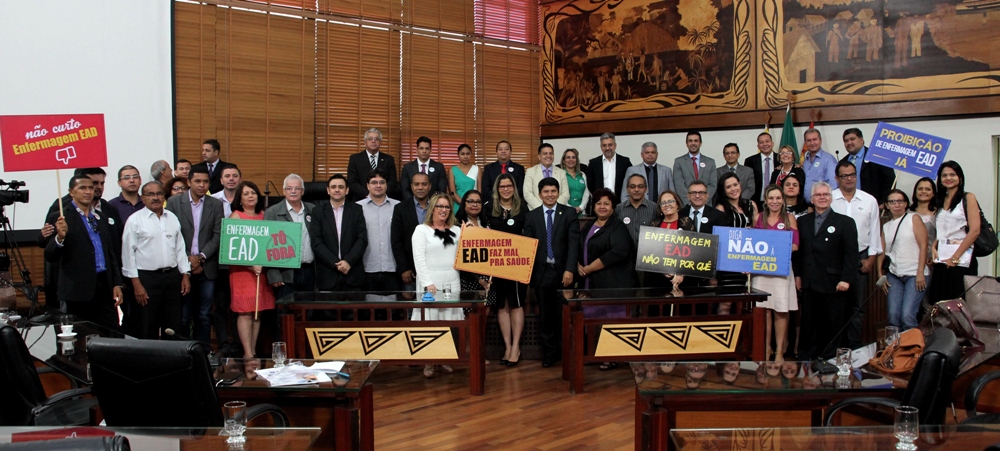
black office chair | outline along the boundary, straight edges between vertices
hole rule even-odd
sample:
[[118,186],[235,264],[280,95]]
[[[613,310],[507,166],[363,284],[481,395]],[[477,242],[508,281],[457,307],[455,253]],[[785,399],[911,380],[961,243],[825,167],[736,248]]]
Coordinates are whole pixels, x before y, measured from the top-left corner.
[[90,392],[90,388],[78,388],[60,392],[50,397],[46,396],[42,383],[39,377],[39,372],[56,372],[50,368],[36,368],[32,357],[24,341],[16,328],[7,324],[0,326],[0,385],[7,393],[0,409],[0,424],[7,426],[20,426],[85,425],[90,423],[90,408],[98,402],[92,398],[80,398]]
[[919,425],[939,425],[944,423],[946,410],[951,401],[952,385],[957,376],[961,358],[961,349],[953,332],[945,328],[938,328],[926,340],[926,346],[913,371],[903,395],[900,401],[887,398],[873,397],[862,397],[843,400],[833,405],[826,413],[824,424],[830,427],[836,413],[848,406],[859,404],[873,404],[891,407],[902,405],[917,407],[919,411]]
[[129,442],[127,438],[123,436],[115,436],[113,437],[85,437],[35,441],[0,445],[0,450],[7,451],[131,451]]
[[1000,378],[1000,371],[994,371],[982,375],[973,380],[966,392],[965,399],[967,417],[961,424],[1000,424],[1000,413],[989,413],[979,414],[976,409],[981,393],[989,383]]
[[[208,359],[202,347],[195,341],[173,341],[94,338],[87,346],[93,382],[93,392],[97,397],[107,426],[138,427],[224,427],[224,419]],[[247,408],[248,421],[266,413],[273,419],[274,427],[288,427],[288,418],[279,407],[267,403]]]

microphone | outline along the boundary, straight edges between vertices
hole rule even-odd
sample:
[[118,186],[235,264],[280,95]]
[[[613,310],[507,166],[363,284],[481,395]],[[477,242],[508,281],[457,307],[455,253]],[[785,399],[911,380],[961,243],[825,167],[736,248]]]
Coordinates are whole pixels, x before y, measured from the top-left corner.
[[269,185],[273,185],[274,184],[270,180],[266,180],[265,185],[264,196],[265,194],[265,209],[267,209],[269,205],[270,190]]
[[171,338],[183,341],[194,341],[190,337],[177,333],[174,329],[170,328],[166,328],[163,330],[163,334]]

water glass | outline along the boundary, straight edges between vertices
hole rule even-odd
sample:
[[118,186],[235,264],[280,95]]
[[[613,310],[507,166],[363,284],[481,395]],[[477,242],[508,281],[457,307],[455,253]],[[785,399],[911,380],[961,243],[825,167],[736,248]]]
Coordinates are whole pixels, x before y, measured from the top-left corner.
[[886,337],[886,332],[885,328],[881,328],[876,331],[876,339],[875,343],[876,345],[877,351],[883,351],[887,348]]
[[886,347],[890,346],[894,343],[899,339],[899,328],[895,326],[887,326],[885,329],[885,337]]
[[274,367],[279,368],[284,367],[287,359],[287,348],[285,342],[274,342],[272,350],[272,358],[274,362]]
[[245,432],[247,420],[246,415],[246,403],[242,401],[231,401],[224,404],[225,431],[230,437],[225,441],[229,444],[240,444],[246,441],[243,433]]
[[909,406],[899,406],[895,408],[894,429],[894,435],[899,441],[896,445],[896,449],[904,451],[912,451],[917,449],[916,445],[913,443],[918,437],[919,422],[918,417],[919,410],[915,407]]
[[74,324],[73,323],[73,317],[70,315],[62,315],[60,318],[60,325],[62,334],[67,334],[72,333]]
[[838,370],[838,376],[842,377],[847,377],[851,374],[852,364],[851,348],[837,348],[836,353],[836,363]]
[[450,286],[445,286],[442,290],[443,296],[446,301],[451,300],[451,297],[452,291]]

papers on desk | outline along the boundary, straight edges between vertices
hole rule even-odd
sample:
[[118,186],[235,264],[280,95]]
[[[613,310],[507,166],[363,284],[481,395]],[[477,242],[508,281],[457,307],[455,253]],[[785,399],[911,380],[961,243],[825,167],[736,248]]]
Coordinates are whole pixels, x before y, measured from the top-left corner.
[[283,386],[310,385],[333,381],[324,372],[298,365],[290,365],[285,367],[277,368],[261,369],[255,370],[258,376],[265,380],[273,387]]
[[[868,363],[870,359],[874,357],[877,351],[876,343],[871,343],[867,345],[853,350],[851,351],[852,362],[852,368],[859,368]],[[827,360],[831,364],[836,366],[836,358]]]
[[336,373],[341,371],[345,364],[345,362],[341,361],[324,361],[322,362],[316,362],[309,368],[313,370],[320,371],[327,373]]

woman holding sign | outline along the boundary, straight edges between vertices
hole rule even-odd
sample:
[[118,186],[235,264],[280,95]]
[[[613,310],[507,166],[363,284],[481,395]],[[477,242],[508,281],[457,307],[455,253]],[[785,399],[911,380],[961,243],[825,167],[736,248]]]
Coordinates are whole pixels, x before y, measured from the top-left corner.
[[[262,310],[270,310],[275,308],[275,299],[266,278],[260,278],[262,266],[230,266],[231,310],[237,314],[237,329],[244,352],[244,358],[253,358],[260,327],[258,312]],[[263,202],[259,202],[261,195],[260,190],[253,182],[245,181],[238,185],[236,191],[239,195],[235,197],[231,205],[232,213],[228,218],[246,220],[263,220],[264,214]]]
[[[520,356],[520,341],[525,321],[523,308],[527,295],[527,285],[507,279],[493,278],[487,299],[495,299],[499,328],[505,344],[505,351],[500,363],[509,366],[517,366]],[[517,191],[515,177],[508,173],[503,173],[497,178],[492,191],[492,199],[484,209],[491,229],[518,235],[522,234],[525,222],[526,209]]]
[[[771,293],[766,302],[759,302],[756,307],[770,309],[773,313],[773,327],[777,352],[775,356],[775,362],[782,362],[784,353],[787,347],[787,330],[789,322],[789,311],[798,310],[797,296],[794,280],[794,275],[790,269],[788,276],[755,275],[752,279],[752,288]],[[754,221],[754,228],[792,232],[792,251],[797,250],[799,241],[796,218],[787,212],[783,194],[780,188],[774,185],[768,185],[765,190],[764,198],[766,210],[757,215]],[[772,317],[770,313],[766,315],[766,327],[767,359],[769,362],[773,353],[770,347],[772,332]]]
[[[717,192],[715,201],[716,209],[724,213],[724,226],[738,228],[750,228],[757,213],[756,205],[752,200],[741,198],[742,186],[735,172],[728,172],[719,177],[718,184],[720,188]],[[747,285],[747,274],[737,272],[717,271],[716,276],[719,287],[738,287]],[[720,303],[718,311],[719,315],[726,315],[730,313],[731,303]]]
[[[679,195],[675,191],[667,190],[661,193],[658,200],[658,204],[663,217],[659,220],[655,220],[649,225],[659,228],[678,230],[695,231],[696,227],[690,217],[686,216],[681,217],[679,213],[682,203]],[[665,280],[669,281],[675,289],[682,283],[684,279],[683,275],[668,274],[664,274]],[[659,283],[662,279],[653,278],[652,286],[665,286]],[[647,276],[647,281],[652,277]]]
[[[411,238],[416,274],[417,289],[433,296],[435,300],[446,300],[439,292],[445,290],[445,295],[452,294],[457,300],[460,289],[460,274],[454,267],[455,257],[461,229],[456,223],[451,202],[448,193],[437,193],[432,196],[428,204],[432,209],[428,211],[424,223],[417,226]],[[424,309],[414,308],[411,320],[459,320],[464,317],[461,308],[440,308]],[[434,365],[425,365],[424,376],[429,378],[434,376]],[[450,366],[442,365],[442,371],[449,374],[453,371]]]

